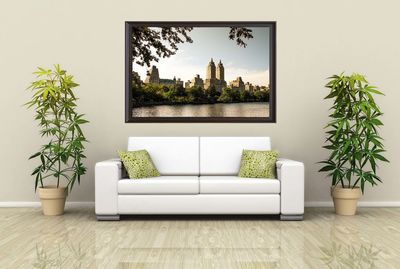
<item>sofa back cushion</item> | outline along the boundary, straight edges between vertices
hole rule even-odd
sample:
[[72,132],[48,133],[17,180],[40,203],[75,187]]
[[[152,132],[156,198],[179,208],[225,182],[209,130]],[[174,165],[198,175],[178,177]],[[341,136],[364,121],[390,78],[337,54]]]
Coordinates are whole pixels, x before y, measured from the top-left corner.
[[200,175],[237,175],[239,171],[241,158],[243,149],[254,150],[271,150],[270,137],[200,137]]
[[142,150],[144,149],[148,151],[152,159],[154,164],[161,175],[199,175],[199,137],[130,137],[128,141],[128,151]]

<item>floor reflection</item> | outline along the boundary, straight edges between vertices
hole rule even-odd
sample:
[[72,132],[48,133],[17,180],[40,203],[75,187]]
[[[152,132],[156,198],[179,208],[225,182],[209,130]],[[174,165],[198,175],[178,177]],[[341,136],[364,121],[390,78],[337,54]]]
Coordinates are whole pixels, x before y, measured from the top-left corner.
[[75,245],[70,242],[66,242],[62,247],[59,243],[56,247],[52,247],[49,249],[42,246],[36,245],[36,259],[32,262],[33,268],[43,269],[50,268],[66,268],[66,267],[79,269],[84,268],[88,268],[90,263],[87,254],[87,248],[82,248],[80,244]]
[[400,209],[361,209],[356,217],[342,217],[334,215],[331,209],[307,209],[305,220],[300,222],[281,222],[275,218],[251,216],[175,217],[133,217],[117,222],[96,222],[92,208],[69,209],[63,217],[43,217],[38,209],[0,209],[0,268],[147,268],[286,268],[396,268],[400,261]]
[[323,255],[320,258],[328,267],[333,269],[342,268],[362,269],[367,268],[376,268],[375,263],[378,259],[378,255],[380,252],[380,250],[375,248],[372,244],[368,245],[361,245],[358,247],[351,245],[340,245],[334,242],[333,241],[330,247],[321,247],[320,249]]

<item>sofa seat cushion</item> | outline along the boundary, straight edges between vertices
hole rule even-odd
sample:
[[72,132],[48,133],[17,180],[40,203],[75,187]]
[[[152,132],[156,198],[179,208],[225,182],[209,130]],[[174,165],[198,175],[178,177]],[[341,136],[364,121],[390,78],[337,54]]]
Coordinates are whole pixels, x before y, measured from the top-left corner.
[[235,176],[200,176],[200,193],[203,194],[280,194],[280,181],[276,179],[252,178],[242,178]]
[[140,179],[122,179],[118,181],[118,193],[121,194],[199,194],[199,183],[198,176],[161,176],[159,177],[148,178]]

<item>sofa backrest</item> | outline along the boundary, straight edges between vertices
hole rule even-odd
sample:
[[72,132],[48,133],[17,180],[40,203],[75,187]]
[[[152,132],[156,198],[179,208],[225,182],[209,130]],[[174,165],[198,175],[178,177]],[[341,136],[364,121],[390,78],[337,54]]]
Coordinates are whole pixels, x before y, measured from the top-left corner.
[[270,137],[200,137],[200,175],[237,175],[239,171],[241,157],[243,149],[258,150],[270,150],[271,148]]
[[156,167],[161,175],[199,175],[199,137],[129,137],[128,144],[128,151],[146,149],[149,153]]

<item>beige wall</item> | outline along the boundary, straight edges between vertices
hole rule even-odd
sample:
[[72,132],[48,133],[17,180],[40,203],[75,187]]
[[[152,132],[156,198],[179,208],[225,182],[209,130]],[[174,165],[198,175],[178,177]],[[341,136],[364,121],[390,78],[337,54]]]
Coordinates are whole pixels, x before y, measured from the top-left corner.
[[[158,1],[58,1],[42,0],[36,1],[0,0],[0,73],[1,83],[0,124],[0,162],[1,174],[0,201],[36,201],[30,172],[35,165],[26,158],[40,146],[36,124],[32,119],[33,113],[25,110],[21,105],[28,100],[30,94],[24,90],[33,78],[31,72],[38,66],[49,66],[54,63],[59,63],[76,77],[81,85],[77,93],[81,99],[79,108],[91,122],[85,129],[90,143],[87,148],[87,165],[89,169],[80,187],[74,189],[69,201],[94,201],[94,185],[93,168],[95,162],[115,155],[115,150],[125,148],[128,135],[203,136],[209,135],[222,136],[271,136],[274,146],[284,156],[304,161],[306,165],[306,202],[329,201],[329,181],[316,172],[319,166],[315,164],[327,154],[321,148],[324,138],[322,128],[327,120],[329,103],[322,100],[326,92],[323,87],[326,77],[334,73],[356,71],[366,74],[371,83],[380,86],[387,95],[377,100],[385,113],[383,120],[386,124],[382,131],[391,164],[382,164],[379,172],[385,183],[374,188],[368,188],[363,201],[400,201],[400,184],[397,167],[400,163],[399,114],[400,37],[398,28],[400,24],[400,1],[322,1],[318,0],[288,1],[186,1],[182,0]],[[124,124],[124,23],[128,20],[277,20],[277,124],[185,124]]]

